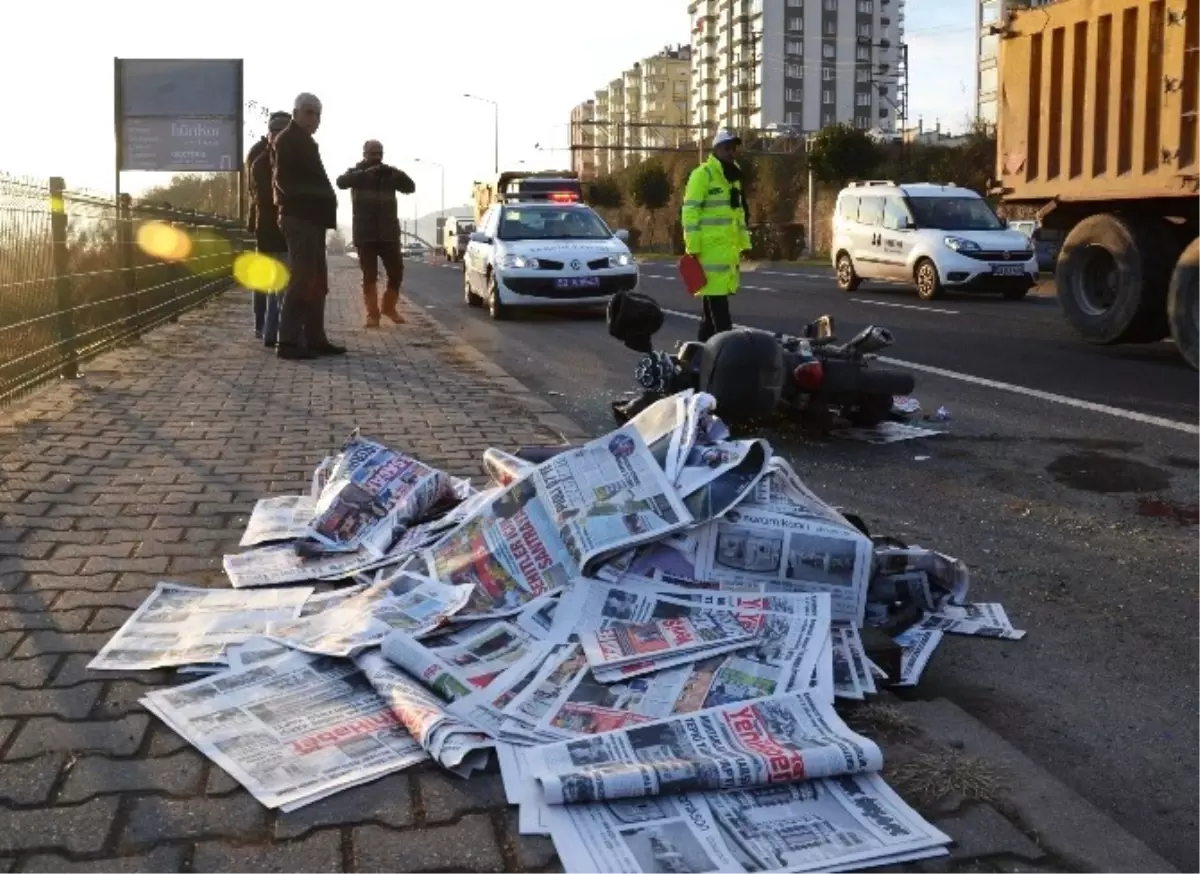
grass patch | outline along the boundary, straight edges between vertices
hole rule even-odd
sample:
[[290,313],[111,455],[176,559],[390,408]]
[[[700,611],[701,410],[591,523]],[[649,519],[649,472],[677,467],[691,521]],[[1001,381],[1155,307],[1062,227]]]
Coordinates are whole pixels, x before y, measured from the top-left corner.
[[947,750],[936,753],[922,753],[899,765],[887,774],[889,784],[902,795],[925,807],[950,799],[957,801],[977,801],[996,804],[1004,787],[1001,777],[993,766],[978,758]]
[[907,740],[915,738],[919,733],[916,722],[899,707],[891,703],[879,701],[860,704],[847,710],[845,720],[848,725],[861,733],[875,735],[891,740]]

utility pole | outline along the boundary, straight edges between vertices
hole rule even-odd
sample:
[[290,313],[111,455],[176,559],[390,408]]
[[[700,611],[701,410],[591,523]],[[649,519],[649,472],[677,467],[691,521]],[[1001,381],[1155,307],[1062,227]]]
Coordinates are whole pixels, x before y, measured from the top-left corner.
[[725,122],[727,126],[731,125],[733,120],[732,105],[734,64],[733,57],[733,5],[740,0],[726,0],[727,5],[726,10],[727,14],[726,19],[726,93]]
[[751,118],[754,110],[758,105],[757,57],[758,53],[758,42],[762,37],[762,33],[751,32],[749,36],[750,50],[750,59],[748,79],[749,83],[743,94],[743,110],[744,114],[743,127],[747,129],[751,127]]
[[815,208],[815,183],[814,174],[811,162],[812,134],[805,136],[806,165],[807,175],[807,217],[805,229],[806,243],[806,253],[809,258],[813,257]]

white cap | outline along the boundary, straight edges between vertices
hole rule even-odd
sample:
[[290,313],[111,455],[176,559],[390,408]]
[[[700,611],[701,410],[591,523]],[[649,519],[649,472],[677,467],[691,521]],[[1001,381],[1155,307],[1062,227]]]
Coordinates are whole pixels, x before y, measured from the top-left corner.
[[727,130],[720,130],[715,136],[711,147],[715,148],[725,143],[731,142],[735,145],[741,145],[741,138],[732,132]]

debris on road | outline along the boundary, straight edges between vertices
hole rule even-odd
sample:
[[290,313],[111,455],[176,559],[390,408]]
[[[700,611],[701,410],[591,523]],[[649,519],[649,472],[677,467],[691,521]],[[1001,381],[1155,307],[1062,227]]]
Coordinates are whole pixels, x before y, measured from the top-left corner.
[[206,677],[146,694],[141,703],[269,807],[289,811],[429,759],[466,779],[496,751],[508,801],[518,806],[521,833],[550,835],[567,871],[847,870],[945,855],[949,840],[885,785],[880,747],[844,724],[833,703],[917,683],[944,633],[1021,639],[999,603],[967,603],[968,570],[955,558],[868,532],[863,521],[820,500],[764,440],[730,440],[709,396],[688,391],[659,400],[622,427],[584,445],[546,449],[536,462],[494,448],[484,463],[494,482],[481,490],[355,432],[339,453],[317,466],[309,496],[267,497],[256,503],[238,553],[224,557],[231,589],[201,589],[163,582],[88,666],[101,671],[175,667]]
[[872,444],[883,444],[935,436],[945,432],[894,421],[884,421],[872,427],[848,427],[836,429],[830,432],[831,436],[861,441]]

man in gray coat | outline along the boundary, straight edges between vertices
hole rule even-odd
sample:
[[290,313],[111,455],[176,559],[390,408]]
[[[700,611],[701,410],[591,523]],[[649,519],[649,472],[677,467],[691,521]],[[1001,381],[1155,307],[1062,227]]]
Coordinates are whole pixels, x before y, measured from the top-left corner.
[[329,342],[325,328],[326,298],[329,290],[326,254],[326,232],[336,226],[337,198],[326,172],[313,136],[320,124],[322,107],[318,97],[303,92],[295,101],[292,120],[274,141],[273,190],[279,217],[279,226],[286,240],[291,272],[283,301],[276,354],[284,359],[309,359],[322,355],[344,355],[346,348]]
[[407,174],[383,162],[383,146],[378,140],[368,140],[363,146],[363,160],[337,178],[338,189],[350,189],[353,206],[353,241],[358,252],[363,281],[364,302],[367,314],[366,328],[379,327],[380,311],[377,295],[378,269],[381,260],[386,272],[386,286],[381,313],[397,324],[403,321],[396,308],[403,274],[403,263],[400,245],[400,229],[396,193],[411,194],[415,192],[415,184]]

